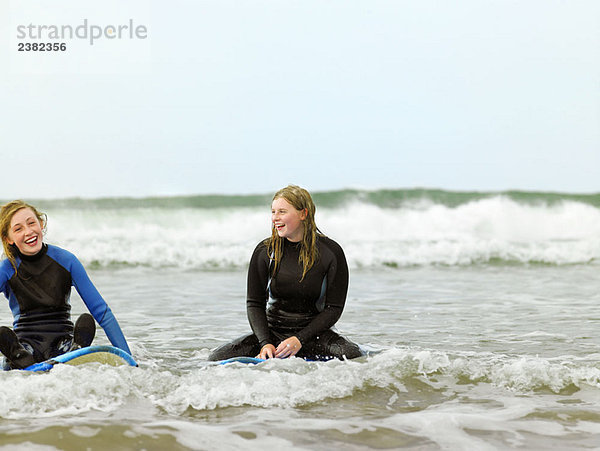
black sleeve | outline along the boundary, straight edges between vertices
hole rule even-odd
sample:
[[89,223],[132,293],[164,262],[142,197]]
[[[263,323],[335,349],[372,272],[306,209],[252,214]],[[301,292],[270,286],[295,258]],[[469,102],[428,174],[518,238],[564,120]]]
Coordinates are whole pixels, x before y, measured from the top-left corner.
[[328,262],[327,273],[326,299],[324,309],[309,324],[296,335],[301,343],[311,339],[320,333],[330,328],[337,322],[341,315],[345,304],[348,289],[349,277],[349,272],[345,256],[341,246],[334,241],[321,236],[320,240],[323,244],[320,249],[320,257],[323,261]]
[[266,246],[262,241],[256,247],[251,258],[248,271],[247,288],[247,316],[252,330],[258,339],[261,347],[270,342],[270,336],[266,314],[266,305],[268,298],[267,286],[269,278],[269,259]]

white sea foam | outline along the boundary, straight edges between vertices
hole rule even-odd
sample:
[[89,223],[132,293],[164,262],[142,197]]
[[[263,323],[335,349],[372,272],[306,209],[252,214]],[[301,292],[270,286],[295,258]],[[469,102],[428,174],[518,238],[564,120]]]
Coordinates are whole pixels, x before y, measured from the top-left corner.
[[90,365],[78,368],[65,365],[58,366],[50,373],[37,373],[29,374],[19,371],[1,372],[0,376],[2,380],[0,391],[0,417],[13,419],[54,417],[64,415],[72,415],[93,410],[100,411],[109,411],[122,404],[132,388],[123,382],[122,374],[109,367],[103,367],[103,371],[98,371],[98,365]]
[[[519,203],[506,197],[499,196],[473,201],[454,207],[429,202],[409,205],[399,208],[382,208],[372,204],[356,202],[340,207],[319,209],[317,218],[320,229],[343,245],[350,267],[402,266],[439,264],[446,265],[466,265],[493,262],[563,264],[587,263],[600,260],[600,209],[584,203],[565,201],[551,205]],[[269,234],[270,218],[268,209],[253,208],[179,209],[158,208],[48,211],[50,221],[47,241],[71,249],[85,264],[94,263],[104,266],[119,264],[155,267],[169,266],[200,269],[245,267],[255,245]]]
[[0,373],[0,417],[9,419],[61,417],[93,411],[108,412],[123,410],[132,403],[148,415],[156,409],[175,415],[183,415],[189,408],[200,411],[243,406],[287,408],[311,405],[329,400],[355,397],[357,393],[386,388],[398,394],[414,392],[416,382],[429,384],[433,389],[459,390],[466,379],[472,384],[484,384],[489,389],[504,390],[507,395],[513,392],[530,393],[541,389],[557,393],[568,387],[600,387],[600,371],[593,361],[585,361],[499,356],[492,357],[488,354],[457,356],[438,351],[394,348],[368,358],[353,361],[307,362],[297,359],[270,361],[256,366],[239,364],[221,365],[198,362],[196,369],[183,371],[142,364],[140,368],[117,368],[95,365],[79,367],[60,366],[45,374],[27,374],[17,371]]

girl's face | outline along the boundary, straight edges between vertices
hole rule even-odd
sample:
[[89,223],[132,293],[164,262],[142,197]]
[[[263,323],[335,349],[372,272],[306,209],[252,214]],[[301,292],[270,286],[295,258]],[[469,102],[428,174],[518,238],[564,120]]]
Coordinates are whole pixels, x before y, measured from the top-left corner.
[[300,242],[303,236],[304,226],[303,222],[306,218],[306,210],[296,210],[288,201],[283,198],[276,198],[272,203],[272,222],[279,236],[287,239],[292,242]]
[[42,227],[34,212],[29,208],[22,208],[15,213],[11,219],[10,226],[8,233],[8,244],[14,244],[23,255],[35,255],[42,249],[43,241],[43,236]]

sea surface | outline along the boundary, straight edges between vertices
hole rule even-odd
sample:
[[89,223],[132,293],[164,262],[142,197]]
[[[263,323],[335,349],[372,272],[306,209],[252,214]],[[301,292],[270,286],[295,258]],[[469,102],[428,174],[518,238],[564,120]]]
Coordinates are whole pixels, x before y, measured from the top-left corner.
[[[117,317],[140,367],[112,367],[90,364],[78,367],[60,366],[46,374],[29,374],[18,371],[0,373],[0,450],[301,450],[411,449],[415,450],[600,449],[600,196],[532,192],[472,193],[413,189],[376,191],[349,190],[314,194],[320,230],[343,245],[350,268],[350,286],[345,310],[337,326],[338,331],[362,346],[370,355],[351,361],[307,362],[299,359],[275,360],[254,366],[236,364],[221,366],[206,361],[211,349],[250,330],[245,313],[246,266],[256,244],[270,233],[270,195],[31,200],[49,215],[46,241],[76,253]],[[74,317],[86,310],[75,290],[71,299]],[[0,324],[12,324],[8,304],[0,312]],[[100,329],[95,344],[109,343]]]

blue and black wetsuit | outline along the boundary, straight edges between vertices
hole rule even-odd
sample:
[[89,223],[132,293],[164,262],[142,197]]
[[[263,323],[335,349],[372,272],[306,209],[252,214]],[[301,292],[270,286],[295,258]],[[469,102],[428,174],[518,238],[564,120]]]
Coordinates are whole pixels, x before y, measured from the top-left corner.
[[209,357],[210,360],[221,360],[239,356],[256,356],[263,346],[270,343],[276,346],[282,341],[292,336],[296,336],[303,346],[295,356],[313,359],[338,358],[354,358],[362,355],[359,347],[330,329],[341,316],[345,303],[348,287],[348,268],[343,250],[335,241],[324,236],[318,236],[317,241],[319,258],[302,280],[302,266],[299,262],[300,243],[293,243],[285,239],[282,258],[277,268],[276,274],[271,275],[272,265],[265,242],[257,244],[251,259],[248,272],[247,299],[247,314],[253,333],[239,338],[214,350]]
[[17,251],[17,272],[6,258],[0,264],[0,289],[9,301],[9,305],[14,317],[13,329],[22,345],[32,353],[36,361],[43,361],[69,351],[73,340],[73,324],[70,318],[70,303],[71,285],[75,287],[91,314],[104,330],[111,343],[115,346],[129,353],[129,347],[118,323],[111,310],[89,278],[83,266],[73,254],[56,246],[44,244],[42,250],[34,256],[26,256]]

